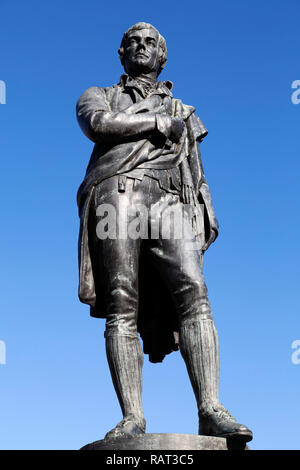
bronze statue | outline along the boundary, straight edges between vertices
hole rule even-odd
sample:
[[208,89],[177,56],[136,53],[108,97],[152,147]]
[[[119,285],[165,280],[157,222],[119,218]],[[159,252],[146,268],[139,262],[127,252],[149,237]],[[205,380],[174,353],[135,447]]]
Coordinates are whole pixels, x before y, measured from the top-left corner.
[[[80,274],[79,297],[82,302],[89,304],[92,316],[106,318],[105,336],[107,357],[113,382],[123,414],[123,420],[106,435],[107,438],[145,433],[145,422],[141,400],[143,355],[138,333],[142,339],[144,352],[151,362],[161,362],[165,355],[179,348],[185,362],[197,402],[199,418],[199,434],[231,438],[246,442],[252,440],[252,433],[246,426],[239,424],[218,400],[219,364],[218,340],[202,272],[202,256],[218,235],[218,225],[202,166],[199,145],[208,132],[193,108],[172,97],[172,82],[156,80],[166,62],[167,50],[165,40],[151,24],[137,23],[124,33],[119,52],[125,71],[118,84],[106,88],[92,87],[83,93],[77,104],[78,122],[85,135],[95,143],[85,177],[78,191],[78,203],[81,221],[79,241],[79,264]],[[152,223],[159,222],[162,208],[185,214],[188,237],[162,236],[162,227],[158,224],[155,236],[149,236],[148,229]],[[146,224],[146,236],[120,236],[118,230],[123,223],[135,218],[127,215],[133,207],[134,217],[139,207],[145,208],[142,222]],[[115,209],[116,225],[103,236],[103,226],[111,206]],[[165,218],[164,223],[171,226],[171,218]]]

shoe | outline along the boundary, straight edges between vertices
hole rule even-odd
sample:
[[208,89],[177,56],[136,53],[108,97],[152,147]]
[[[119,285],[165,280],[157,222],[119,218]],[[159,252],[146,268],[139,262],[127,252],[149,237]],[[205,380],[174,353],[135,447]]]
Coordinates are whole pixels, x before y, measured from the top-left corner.
[[105,435],[105,439],[118,438],[116,437],[134,436],[140,434],[144,434],[146,427],[146,423],[145,419],[136,418],[134,415],[129,415],[123,418],[114,428]]
[[244,425],[238,423],[225,407],[221,404],[214,404],[201,409],[199,412],[199,435],[204,435],[218,437],[228,438],[245,443],[251,441],[253,437],[252,431]]

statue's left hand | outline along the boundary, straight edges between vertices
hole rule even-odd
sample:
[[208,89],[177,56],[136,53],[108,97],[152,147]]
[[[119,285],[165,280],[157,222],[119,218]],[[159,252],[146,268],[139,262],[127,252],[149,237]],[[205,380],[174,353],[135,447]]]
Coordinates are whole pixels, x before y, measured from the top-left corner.
[[216,239],[218,235],[218,234],[216,230],[212,228],[211,231],[210,236],[208,240],[204,245],[202,249],[203,252],[205,252]]

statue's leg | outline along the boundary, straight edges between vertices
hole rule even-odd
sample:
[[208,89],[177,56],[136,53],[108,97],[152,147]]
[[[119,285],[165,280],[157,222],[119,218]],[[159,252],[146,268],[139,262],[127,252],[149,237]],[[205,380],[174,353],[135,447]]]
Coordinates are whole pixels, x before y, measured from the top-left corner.
[[[191,228],[185,227],[185,231],[182,237],[164,239],[161,237],[152,251],[152,258],[160,272],[173,297],[178,314],[180,350],[185,362],[198,406],[199,418],[199,434],[227,437],[231,437],[245,441],[251,440],[253,434],[246,426],[239,424],[219,402],[218,392],[219,386],[219,349],[217,333],[213,319],[206,286],[202,271],[202,257],[201,252],[198,248]],[[172,201],[173,206],[175,211],[176,202]],[[157,244],[161,246],[157,250]],[[168,218],[163,221],[167,223]],[[176,226],[180,225],[178,220]]]
[[180,346],[180,350],[186,365],[190,380],[193,388],[199,411],[206,408],[209,405],[216,405],[219,400],[218,396],[219,384],[219,355],[218,338],[217,333],[213,319],[209,316],[199,315],[200,316],[192,321],[180,322],[179,338]]
[[[97,256],[97,278],[101,286],[103,296],[105,300],[106,318],[106,327],[105,336],[107,357],[113,383],[121,408],[123,416],[122,421],[106,435],[107,438],[125,435],[133,435],[145,432],[145,422],[142,405],[142,376],[143,354],[137,332],[138,291],[138,271],[140,247],[141,240],[120,237],[99,239],[99,225],[98,234],[94,244],[94,256]],[[110,204],[116,209],[118,230],[120,221],[119,215],[126,215],[126,207],[130,202],[130,194],[121,194],[117,192],[116,178],[112,178],[100,186],[99,197],[95,194],[96,204]],[[102,218],[97,216],[94,225]]]
[[238,423],[235,419],[223,405],[219,403],[218,395],[219,381],[219,356],[218,337],[214,322],[212,318],[199,313],[197,318],[193,320],[180,322],[179,340],[180,344],[180,350],[185,362],[197,402],[199,418],[199,434],[230,438],[244,442],[252,440],[252,432],[245,426]]
[[105,437],[114,437],[126,434],[137,434],[145,432],[145,421],[143,412],[141,395],[142,391],[142,375],[143,355],[138,337],[132,337],[124,335],[112,335],[106,337],[106,352],[112,379],[114,386],[123,414],[123,420],[111,431]]

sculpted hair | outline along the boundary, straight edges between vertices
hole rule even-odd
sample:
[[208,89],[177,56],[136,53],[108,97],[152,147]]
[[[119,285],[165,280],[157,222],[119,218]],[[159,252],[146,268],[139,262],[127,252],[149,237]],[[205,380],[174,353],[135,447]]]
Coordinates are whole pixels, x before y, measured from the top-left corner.
[[124,66],[124,52],[127,39],[130,32],[143,29],[152,29],[158,33],[158,37],[160,52],[160,65],[158,71],[158,75],[160,74],[166,63],[167,59],[167,49],[166,42],[164,38],[155,27],[148,23],[140,22],[132,26],[124,33],[119,50],[118,51],[122,65]]

